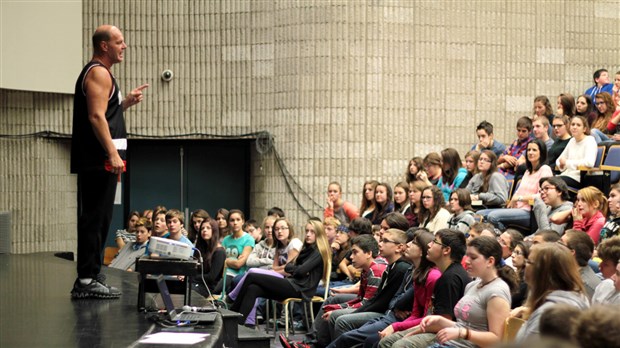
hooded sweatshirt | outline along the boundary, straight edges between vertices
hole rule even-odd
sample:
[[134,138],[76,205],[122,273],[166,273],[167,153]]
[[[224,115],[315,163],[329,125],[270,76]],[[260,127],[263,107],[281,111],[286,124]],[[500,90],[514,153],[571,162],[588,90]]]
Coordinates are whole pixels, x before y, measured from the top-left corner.
[[537,338],[540,334],[539,328],[541,316],[547,309],[556,304],[566,304],[582,310],[589,308],[589,302],[586,296],[572,291],[557,290],[550,293],[543,304],[532,313],[524,325],[520,329],[517,334],[516,339],[516,343],[523,343],[526,339],[533,338]]
[[476,221],[474,217],[474,212],[470,210],[466,210],[455,216],[456,215],[452,215],[448,223],[448,228],[454,230],[460,231],[467,234],[470,230],[471,225],[473,225]]

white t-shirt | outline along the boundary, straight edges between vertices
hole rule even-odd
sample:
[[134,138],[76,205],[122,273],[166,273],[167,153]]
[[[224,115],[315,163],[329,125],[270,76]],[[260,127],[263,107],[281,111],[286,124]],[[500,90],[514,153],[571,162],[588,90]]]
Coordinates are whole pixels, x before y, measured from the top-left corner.
[[288,255],[289,251],[294,250],[300,251],[303,245],[303,243],[300,239],[296,238],[293,238],[288,244],[286,247],[277,249],[276,254],[277,252],[278,258],[278,264],[281,266],[286,264],[288,259]]

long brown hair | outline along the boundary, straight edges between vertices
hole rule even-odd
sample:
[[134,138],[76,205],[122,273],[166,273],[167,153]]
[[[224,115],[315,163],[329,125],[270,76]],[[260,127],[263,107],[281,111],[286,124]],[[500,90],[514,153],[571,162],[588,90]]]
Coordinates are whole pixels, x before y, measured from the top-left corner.
[[547,296],[552,292],[557,290],[572,291],[585,295],[585,289],[580,274],[578,264],[568,248],[557,243],[543,243],[533,246],[530,252],[530,259],[533,254],[537,256],[533,263],[528,263],[527,267],[532,267],[531,273],[533,279],[529,280],[529,286],[530,292],[526,304],[529,309],[530,313],[534,311],[545,303]]
[[489,150],[484,150],[481,152],[481,156],[483,154],[487,156],[491,161],[489,170],[485,173],[481,173],[483,176],[483,184],[481,185],[480,192],[486,192],[488,191],[490,179],[493,174],[497,172],[497,157],[495,153],[493,151]]
[[[364,183],[362,193],[361,205],[359,211],[360,214],[362,214],[369,208],[375,208],[376,204],[374,198],[374,191],[379,183],[377,180],[369,180]],[[371,185],[373,189],[373,196],[372,200],[367,200],[365,194],[365,190],[367,185]]]

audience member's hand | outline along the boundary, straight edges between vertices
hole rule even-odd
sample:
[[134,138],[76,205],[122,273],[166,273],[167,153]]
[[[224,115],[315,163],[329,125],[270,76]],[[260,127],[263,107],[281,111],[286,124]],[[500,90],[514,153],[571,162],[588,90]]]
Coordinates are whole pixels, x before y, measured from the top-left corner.
[[327,200],[327,204],[330,209],[333,209],[334,207],[334,202],[328,194]]
[[572,215],[573,221],[579,221],[583,218],[579,211],[575,206],[572,210]]
[[422,170],[421,170],[416,174],[416,178],[422,181],[426,181],[428,180],[428,176],[426,172]]
[[391,324],[384,329],[385,330],[379,331],[379,334],[380,338],[385,338],[385,337],[390,335],[394,333],[395,332],[393,327]]
[[616,133],[618,134],[614,134],[612,137],[613,140],[616,141],[620,141],[620,133]]
[[452,340],[457,339],[459,338],[459,334],[460,328],[456,327],[451,327],[442,329],[438,332],[437,331],[436,337],[437,341],[442,344],[446,342]]
[[512,317],[519,318],[523,318],[525,313],[527,309],[527,307],[523,306],[521,306],[511,310],[509,316]]
[[559,167],[561,168],[565,168],[566,164],[566,159],[564,158],[560,158],[559,161]]
[[407,318],[412,313],[409,311],[407,311],[396,309],[395,308],[394,313],[396,318],[400,320],[403,320]]
[[339,251],[340,249],[340,244],[336,242],[334,242],[331,244],[331,248],[336,251]]

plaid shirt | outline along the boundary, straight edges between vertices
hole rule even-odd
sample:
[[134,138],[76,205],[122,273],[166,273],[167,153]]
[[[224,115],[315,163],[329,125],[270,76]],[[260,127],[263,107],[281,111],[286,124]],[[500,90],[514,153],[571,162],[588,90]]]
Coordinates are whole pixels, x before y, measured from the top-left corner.
[[[509,155],[514,157],[518,159],[524,154],[526,150],[528,145],[534,138],[530,135],[527,139],[522,140],[516,139],[510,146],[506,148],[502,155],[503,156]],[[512,167],[505,169],[500,167],[500,170],[504,175],[509,174],[514,174],[516,169]]]
[[383,274],[387,266],[386,264],[373,261],[368,271],[364,272],[361,277],[359,290],[356,298],[341,304],[340,305],[341,308],[351,308],[353,309],[361,307],[364,303],[373,297],[377,291]]

